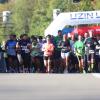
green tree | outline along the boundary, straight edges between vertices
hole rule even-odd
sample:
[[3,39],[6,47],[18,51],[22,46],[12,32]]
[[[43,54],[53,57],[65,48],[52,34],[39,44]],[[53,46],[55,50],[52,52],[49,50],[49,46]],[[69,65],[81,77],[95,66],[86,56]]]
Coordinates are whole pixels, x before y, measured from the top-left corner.
[[94,0],[92,3],[93,6],[95,10],[100,10],[100,0]]
[[33,12],[32,14],[34,8],[34,4],[35,0],[16,0],[15,3],[15,4],[12,9],[13,14],[12,17],[13,18],[12,22],[14,23],[14,27],[13,31],[17,32],[16,33],[16,34],[29,33],[29,29],[31,21],[32,16]]
[[48,24],[50,23],[51,19],[50,20],[51,17],[47,15],[48,10],[49,11],[48,7],[49,9],[49,1],[47,0],[36,0],[35,5],[33,12],[33,14],[30,27],[30,34],[33,35],[31,34],[38,35],[43,35],[44,33],[44,31]]
[[89,11],[94,10],[94,8],[92,4],[92,1],[90,0],[82,0],[82,2],[80,4],[80,9],[83,11]]

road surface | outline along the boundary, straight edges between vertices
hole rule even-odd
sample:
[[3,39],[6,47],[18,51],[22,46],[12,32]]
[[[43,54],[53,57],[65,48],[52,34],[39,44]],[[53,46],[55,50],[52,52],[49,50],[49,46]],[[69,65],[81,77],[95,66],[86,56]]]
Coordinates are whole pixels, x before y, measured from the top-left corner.
[[100,100],[100,78],[96,77],[95,77],[91,74],[0,74],[0,100]]

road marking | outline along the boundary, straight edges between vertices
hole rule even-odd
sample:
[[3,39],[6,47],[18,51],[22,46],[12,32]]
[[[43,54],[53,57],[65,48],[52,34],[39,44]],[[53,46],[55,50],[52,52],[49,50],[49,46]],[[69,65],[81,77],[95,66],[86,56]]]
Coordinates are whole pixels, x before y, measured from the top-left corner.
[[97,73],[93,73],[92,75],[97,78],[100,78],[100,74]]

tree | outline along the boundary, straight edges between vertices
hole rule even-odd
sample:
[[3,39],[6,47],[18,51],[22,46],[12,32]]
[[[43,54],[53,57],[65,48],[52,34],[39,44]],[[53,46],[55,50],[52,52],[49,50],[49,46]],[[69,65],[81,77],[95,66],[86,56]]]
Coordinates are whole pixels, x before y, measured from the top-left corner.
[[93,0],[92,3],[93,6],[95,10],[99,10],[100,8],[100,0]]
[[89,11],[94,10],[94,8],[92,4],[91,0],[84,0],[86,1],[82,0],[81,4],[80,5],[81,10],[84,11]]
[[[47,0],[36,0],[34,10],[33,9],[33,14],[30,27],[30,34],[33,35],[31,34],[38,35],[44,35],[44,31],[50,22],[51,20],[51,16],[50,17],[47,13],[49,12],[49,1]],[[51,12],[49,13],[51,14]]]
[[15,30],[16,34],[29,33],[29,29],[30,25],[31,21],[30,23],[32,16],[33,12],[32,14],[34,8],[34,4],[35,0],[16,0],[15,3],[15,4],[12,10],[13,14],[12,16],[13,20],[12,20],[14,24],[14,32]]

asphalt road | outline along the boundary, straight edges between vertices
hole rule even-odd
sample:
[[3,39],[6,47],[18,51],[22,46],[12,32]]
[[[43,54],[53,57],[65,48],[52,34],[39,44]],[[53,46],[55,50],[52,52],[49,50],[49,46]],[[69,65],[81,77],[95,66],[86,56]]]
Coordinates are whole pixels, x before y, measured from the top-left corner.
[[0,77],[0,100],[100,100],[100,79],[95,77],[91,74],[1,74]]

